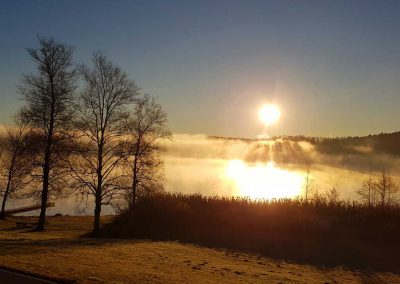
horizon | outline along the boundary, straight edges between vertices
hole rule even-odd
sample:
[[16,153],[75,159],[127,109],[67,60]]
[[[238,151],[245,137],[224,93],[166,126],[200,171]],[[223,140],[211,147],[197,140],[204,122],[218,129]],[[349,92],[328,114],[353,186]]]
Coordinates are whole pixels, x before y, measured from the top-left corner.
[[[0,12],[2,31],[8,42],[0,47],[0,94],[3,102],[0,107],[0,123],[10,123],[9,117],[22,105],[15,90],[23,75],[32,71],[32,63],[24,48],[38,46],[36,35],[53,36],[57,40],[75,47],[74,61],[87,63],[92,51],[101,50],[124,70],[145,92],[157,97],[168,114],[170,127],[173,132],[214,136],[255,138],[259,135],[299,135],[325,137],[363,136],[374,133],[395,132],[400,129],[397,119],[397,107],[400,103],[399,89],[400,57],[394,52],[400,48],[400,40],[396,36],[400,26],[400,20],[397,16],[400,6],[397,1],[376,2],[372,1],[332,2],[311,1],[306,3],[259,1],[248,3],[237,1],[204,2],[193,4],[156,1],[152,3],[121,1],[115,3],[97,2],[95,6],[87,2],[75,2],[74,7],[67,1],[6,3]],[[276,103],[282,111],[282,117],[277,123],[266,128],[257,118],[257,110],[263,103]],[[100,21],[106,17],[109,21]]]

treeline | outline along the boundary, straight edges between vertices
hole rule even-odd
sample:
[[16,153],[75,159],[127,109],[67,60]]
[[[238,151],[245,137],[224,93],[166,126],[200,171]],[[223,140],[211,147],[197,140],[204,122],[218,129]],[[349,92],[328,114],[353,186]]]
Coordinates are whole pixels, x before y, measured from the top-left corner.
[[77,65],[73,63],[74,48],[50,38],[39,38],[39,47],[26,49],[35,66],[34,73],[24,75],[18,87],[18,94],[25,103],[14,117],[14,125],[9,127],[1,141],[0,172],[0,187],[3,198],[0,217],[4,217],[6,203],[9,198],[30,198],[42,205],[36,231],[45,229],[46,208],[50,200],[77,192],[84,202],[94,202],[94,219],[93,232],[98,233],[102,205],[108,204],[121,208],[134,207],[141,192],[159,191],[162,187],[161,161],[159,154],[162,148],[158,142],[162,138],[169,138],[171,134],[167,126],[167,116],[160,105],[151,96],[142,93],[134,81],[128,78],[127,74],[109,60],[100,52],[93,53],[90,65],[83,64]]
[[[315,149],[319,152],[325,154],[364,154],[359,147],[371,147],[372,152],[398,156],[400,156],[400,149],[398,145],[400,144],[400,130],[399,132],[387,133],[383,133],[365,136],[341,137],[330,138],[322,137],[317,137],[300,135],[292,136],[285,135],[281,136],[274,136],[268,139],[277,143],[303,142],[307,142],[315,146]],[[209,136],[210,139],[226,140],[241,141],[246,143],[250,143],[265,140],[263,139],[237,138],[229,137]]]
[[305,141],[313,144],[318,152],[326,154],[357,154],[364,153],[357,148],[366,146],[371,147],[372,152],[398,156],[400,156],[400,149],[398,145],[400,144],[400,132],[394,132],[392,133],[383,133],[365,136],[343,137],[328,138],[316,137],[310,137],[301,135],[297,136],[280,136],[272,137],[273,140],[281,139],[296,142]]

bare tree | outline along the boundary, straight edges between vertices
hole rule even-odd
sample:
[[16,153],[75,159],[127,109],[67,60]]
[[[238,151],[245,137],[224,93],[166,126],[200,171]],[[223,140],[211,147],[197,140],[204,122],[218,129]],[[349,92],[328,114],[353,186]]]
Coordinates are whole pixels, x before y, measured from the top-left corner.
[[126,74],[118,67],[114,65],[100,53],[94,53],[92,60],[92,69],[82,65],[81,72],[85,82],[85,86],[80,98],[80,104],[76,124],[80,138],[76,141],[82,145],[77,148],[76,157],[69,161],[76,187],[83,196],[93,196],[95,205],[94,214],[94,223],[93,232],[97,233],[99,229],[101,209],[102,205],[109,204],[119,194],[122,187],[122,162],[126,156],[124,135],[127,129],[128,111],[126,106],[133,104],[139,90],[134,81],[128,79]]
[[326,198],[329,203],[333,204],[338,202],[340,194],[335,187],[332,187],[331,189],[326,192]]
[[327,202],[327,198],[325,194],[321,193],[320,193],[318,188],[316,188],[313,192],[312,196],[311,201],[315,203],[325,203]]
[[382,207],[387,206],[385,205],[390,205],[395,201],[399,188],[398,186],[390,175],[390,174],[384,171],[379,179],[377,180],[376,185],[376,190],[380,198],[380,203]]
[[131,174],[131,186],[128,194],[130,207],[134,208],[138,192],[149,192],[153,190],[162,188],[161,180],[162,178],[162,168],[163,162],[159,155],[163,149],[159,142],[163,138],[171,138],[171,133],[167,126],[167,115],[162,109],[161,105],[155,102],[155,99],[148,95],[144,95],[137,100],[136,104],[131,116],[128,135],[130,143],[129,152],[129,156],[127,160]]
[[315,193],[318,197],[318,187],[319,187],[314,178],[313,179],[311,174],[310,167],[310,162],[307,162],[307,170],[304,185],[304,195],[305,201],[308,201],[314,199],[315,195],[314,197]]
[[304,187],[305,193],[305,200],[307,201],[309,196],[311,192],[311,186],[310,169],[310,165],[311,164],[307,163],[307,170],[306,179]]
[[360,196],[363,201],[370,206],[374,206],[376,205],[376,201],[377,187],[376,183],[372,177],[370,177],[365,181],[364,181],[361,187],[361,188],[356,191]]
[[6,203],[9,198],[16,198],[21,191],[23,191],[29,183],[29,179],[32,168],[32,163],[31,156],[27,151],[27,141],[29,133],[29,129],[26,122],[17,118],[15,120],[15,127],[11,127],[7,129],[6,135],[0,144],[1,153],[0,156],[0,191],[3,197],[1,208],[0,217],[2,220],[5,216],[5,209]]
[[42,178],[41,201],[41,210],[36,230],[44,230],[46,211],[49,196],[49,192],[52,188],[52,177],[57,178],[55,171],[57,166],[55,154],[58,147],[66,136],[66,132],[71,121],[72,116],[73,92],[75,88],[75,72],[72,61],[73,48],[67,46],[52,39],[39,38],[40,47],[36,49],[32,48],[26,49],[33,60],[37,71],[36,74],[25,75],[19,88],[19,91],[27,105],[23,108],[24,115],[29,118],[30,125],[40,139],[37,153],[40,158],[39,164]]

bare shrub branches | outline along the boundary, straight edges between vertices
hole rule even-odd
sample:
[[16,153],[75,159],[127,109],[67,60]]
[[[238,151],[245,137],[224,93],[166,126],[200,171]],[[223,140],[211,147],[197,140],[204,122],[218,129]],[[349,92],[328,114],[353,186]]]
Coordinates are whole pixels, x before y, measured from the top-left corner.
[[29,137],[29,129],[26,121],[23,121],[17,118],[15,120],[16,124],[14,128],[8,128],[5,138],[0,143],[1,154],[0,155],[0,192],[3,197],[1,208],[0,218],[5,218],[5,208],[7,200],[10,199],[22,197],[22,192],[30,182],[30,174],[32,170],[32,158],[27,148],[27,141]]

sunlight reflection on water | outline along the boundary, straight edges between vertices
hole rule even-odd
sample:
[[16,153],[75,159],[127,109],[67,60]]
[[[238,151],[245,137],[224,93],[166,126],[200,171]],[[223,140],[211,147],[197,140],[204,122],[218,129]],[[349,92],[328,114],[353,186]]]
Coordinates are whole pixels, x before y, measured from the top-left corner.
[[292,198],[301,195],[304,185],[305,179],[305,175],[292,171],[290,171],[279,168],[271,161],[267,163],[248,164],[240,160],[231,160],[227,162],[225,174],[227,179],[232,180],[237,189],[237,195],[257,199]]

